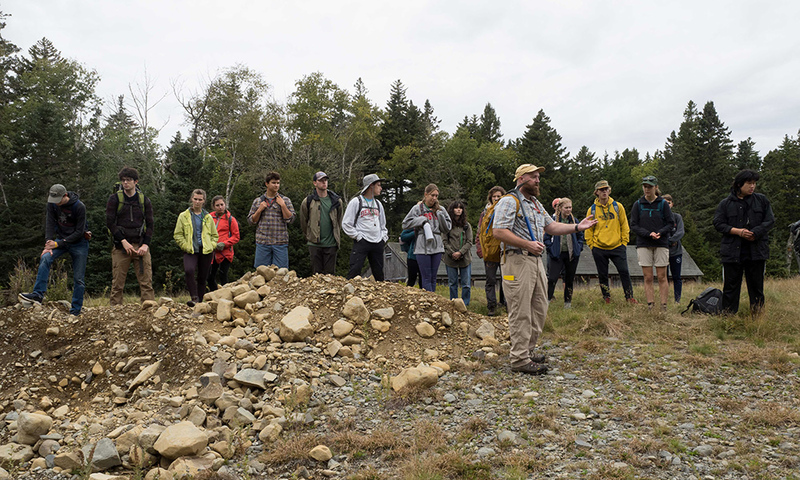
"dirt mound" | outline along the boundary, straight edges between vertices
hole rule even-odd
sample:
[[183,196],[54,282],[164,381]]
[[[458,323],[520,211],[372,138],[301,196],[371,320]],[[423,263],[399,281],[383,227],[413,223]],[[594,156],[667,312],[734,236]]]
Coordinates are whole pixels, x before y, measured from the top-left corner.
[[[154,388],[183,387],[194,384],[202,373],[210,371],[217,347],[204,339],[228,336],[235,327],[247,329],[248,336],[259,350],[276,341],[280,320],[296,306],[305,306],[312,310],[314,334],[305,340],[317,353],[333,340],[332,325],[343,317],[343,305],[351,297],[360,297],[369,311],[390,307],[394,310],[389,331],[381,333],[371,327],[369,321],[356,325],[351,337],[360,340],[350,361],[357,367],[375,363],[394,375],[401,369],[418,363],[426,349],[435,350],[441,358],[455,361],[480,346],[474,330],[487,318],[457,309],[457,305],[437,295],[397,284],[319,275],[301,280],[289,272],[267,281],[269,293],[251,308],[239,309],[230,322],[219,322],[212,311],[202,315],[184,305],[161,298],[161,306],[144,309],[138,304],[109,307],[86,308],[80,317],[71,316],[57,301],[32,308],[17,305],[0,310],[0,327],[4,331],[0,347],[0,405],[4,411],[14,410],[22,402],[48,412],[67,403],[73,413],[91,409],[94,413],[115,407],[114,402],[144,367],[160,361]],[[422,338],[414,328],[421,322],[428,322],[437,332],[430,338]],[[244,284],[258,275],[250,272],[237,283]],[[504,338],[504,326],[497,324],[498,338]]]

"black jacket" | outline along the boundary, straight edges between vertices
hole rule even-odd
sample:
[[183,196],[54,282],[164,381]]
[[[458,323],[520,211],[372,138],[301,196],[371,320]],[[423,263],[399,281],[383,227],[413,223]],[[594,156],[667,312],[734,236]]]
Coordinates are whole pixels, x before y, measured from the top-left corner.
[[[731,194],[718,205],[713,220],[714,227],[723,234],[720,251],[722,263],[735,263],[745,259],[754,260],[767,260],[769,256],[769,241],[768,232],[773,228],[775,220],[770,202],[764,194],[755,193],[740,200],[736,195]],[[732,228],[744,228],[754,232],[755,240],[751,242],[730,233]]]
[[[630,214],[630,230],[636,234],[636,247],[669,247],[669,237],[675,224],[671,210],[668,204],[662,197],[658,196],[651,203],[643,196],[633,204]],[[661,234],[660,239],[654,239],[650,237],[650,232],[656,232]]]
[[73,192],[68,192],[69,200],[65,205],[60,206],[53,203],[47,203],[46,232],[46,240],[60,240],[69,243],[76,243],[84,239],[84,233],[86,230],[86,209],[84,204],[80,201],[77,193]]

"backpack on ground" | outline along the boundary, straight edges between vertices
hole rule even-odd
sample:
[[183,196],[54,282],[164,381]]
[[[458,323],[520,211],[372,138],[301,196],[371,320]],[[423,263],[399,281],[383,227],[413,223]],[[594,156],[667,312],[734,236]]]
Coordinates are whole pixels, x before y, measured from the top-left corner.
[[[619,206],[615,199],[614,201],[613,199],[612,204],[612,205],[615,211],[618,220],[619,216]],[[593,202],[590,208],[591,214],[595,219],[596,217],[596,204]]]
[[[484,261],[499,263],[501,258],[501,242],[493,236],[493,230],[494,208],[499,204],[499,200],[487,208],[479,227],[479,239]],[[515,200],[517,212],[519,212],[520,206],[520,200],[513,191],[503,196],[505,197],[510,196]]]
[[713,287],[709,287],[699,294],[696,298],[691,300],[685,310],[681,313],[682,315],[686,313],[691,309],[692,313],[700,313],[712,315],[716,315],[721,313],[721,307],[723,294],[721,290]]

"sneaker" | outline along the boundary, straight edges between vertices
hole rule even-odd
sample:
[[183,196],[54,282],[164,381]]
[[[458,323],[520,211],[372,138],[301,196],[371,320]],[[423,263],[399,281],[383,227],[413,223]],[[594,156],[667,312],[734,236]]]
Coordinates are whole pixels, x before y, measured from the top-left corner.
[[633,305],[635,305],[639,303],[635,298],[629,298],[625,300],[627,301],[627,302]]
[[604,297],[604,300],[606,304],[610,304],[611,302],[611,301],[610,297]]
[[41,305],[43,300],[43,296],[33,293],[21,293],[17,296],[20,302],[28,303],[37,305]]
[[512,367],[511,370],[516,372],[533,375],[543,375],[547,373],[549,369],[549,366],[545,364],[540,364],[532,362],[518,367]]
[[571,302],[565,302],[564,305],[564,309],[570,309],[571,307]]
[[531,362],[535,363],[540,364],[546,363],[547,358],[546,355],[542,354],[535,353],[535,352],[536,351],[533,350],[529,351],[529,355]]

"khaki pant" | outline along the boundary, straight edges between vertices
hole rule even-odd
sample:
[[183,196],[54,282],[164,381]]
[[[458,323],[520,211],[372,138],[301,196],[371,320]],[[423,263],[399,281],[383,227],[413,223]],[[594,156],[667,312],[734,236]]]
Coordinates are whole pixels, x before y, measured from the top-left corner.
[[[132,255],[128,255],[124,249],[115,247],[112,251],[112,284],[110,300],[110,305],[121,305],[123,302],[123,293],[129,268],[132,262],[134,263],[134,269],[140,288],[140,297],[142,302],[149,300],[155,300],[154,291],[152,284],[152,270],[151,257],[149,249],[144,256]],[[140,245],[136,244],[132,244],[134,249],[138,249]]]
[[502,264],[503,286],[508,307],[509,329],[511,344],[510,359],[512,367],[524,366],[530,362],[529,351],[534,348],[543,329],[548,311],[547,290],[547,278],[543,257],[528,256],[508,251]]

